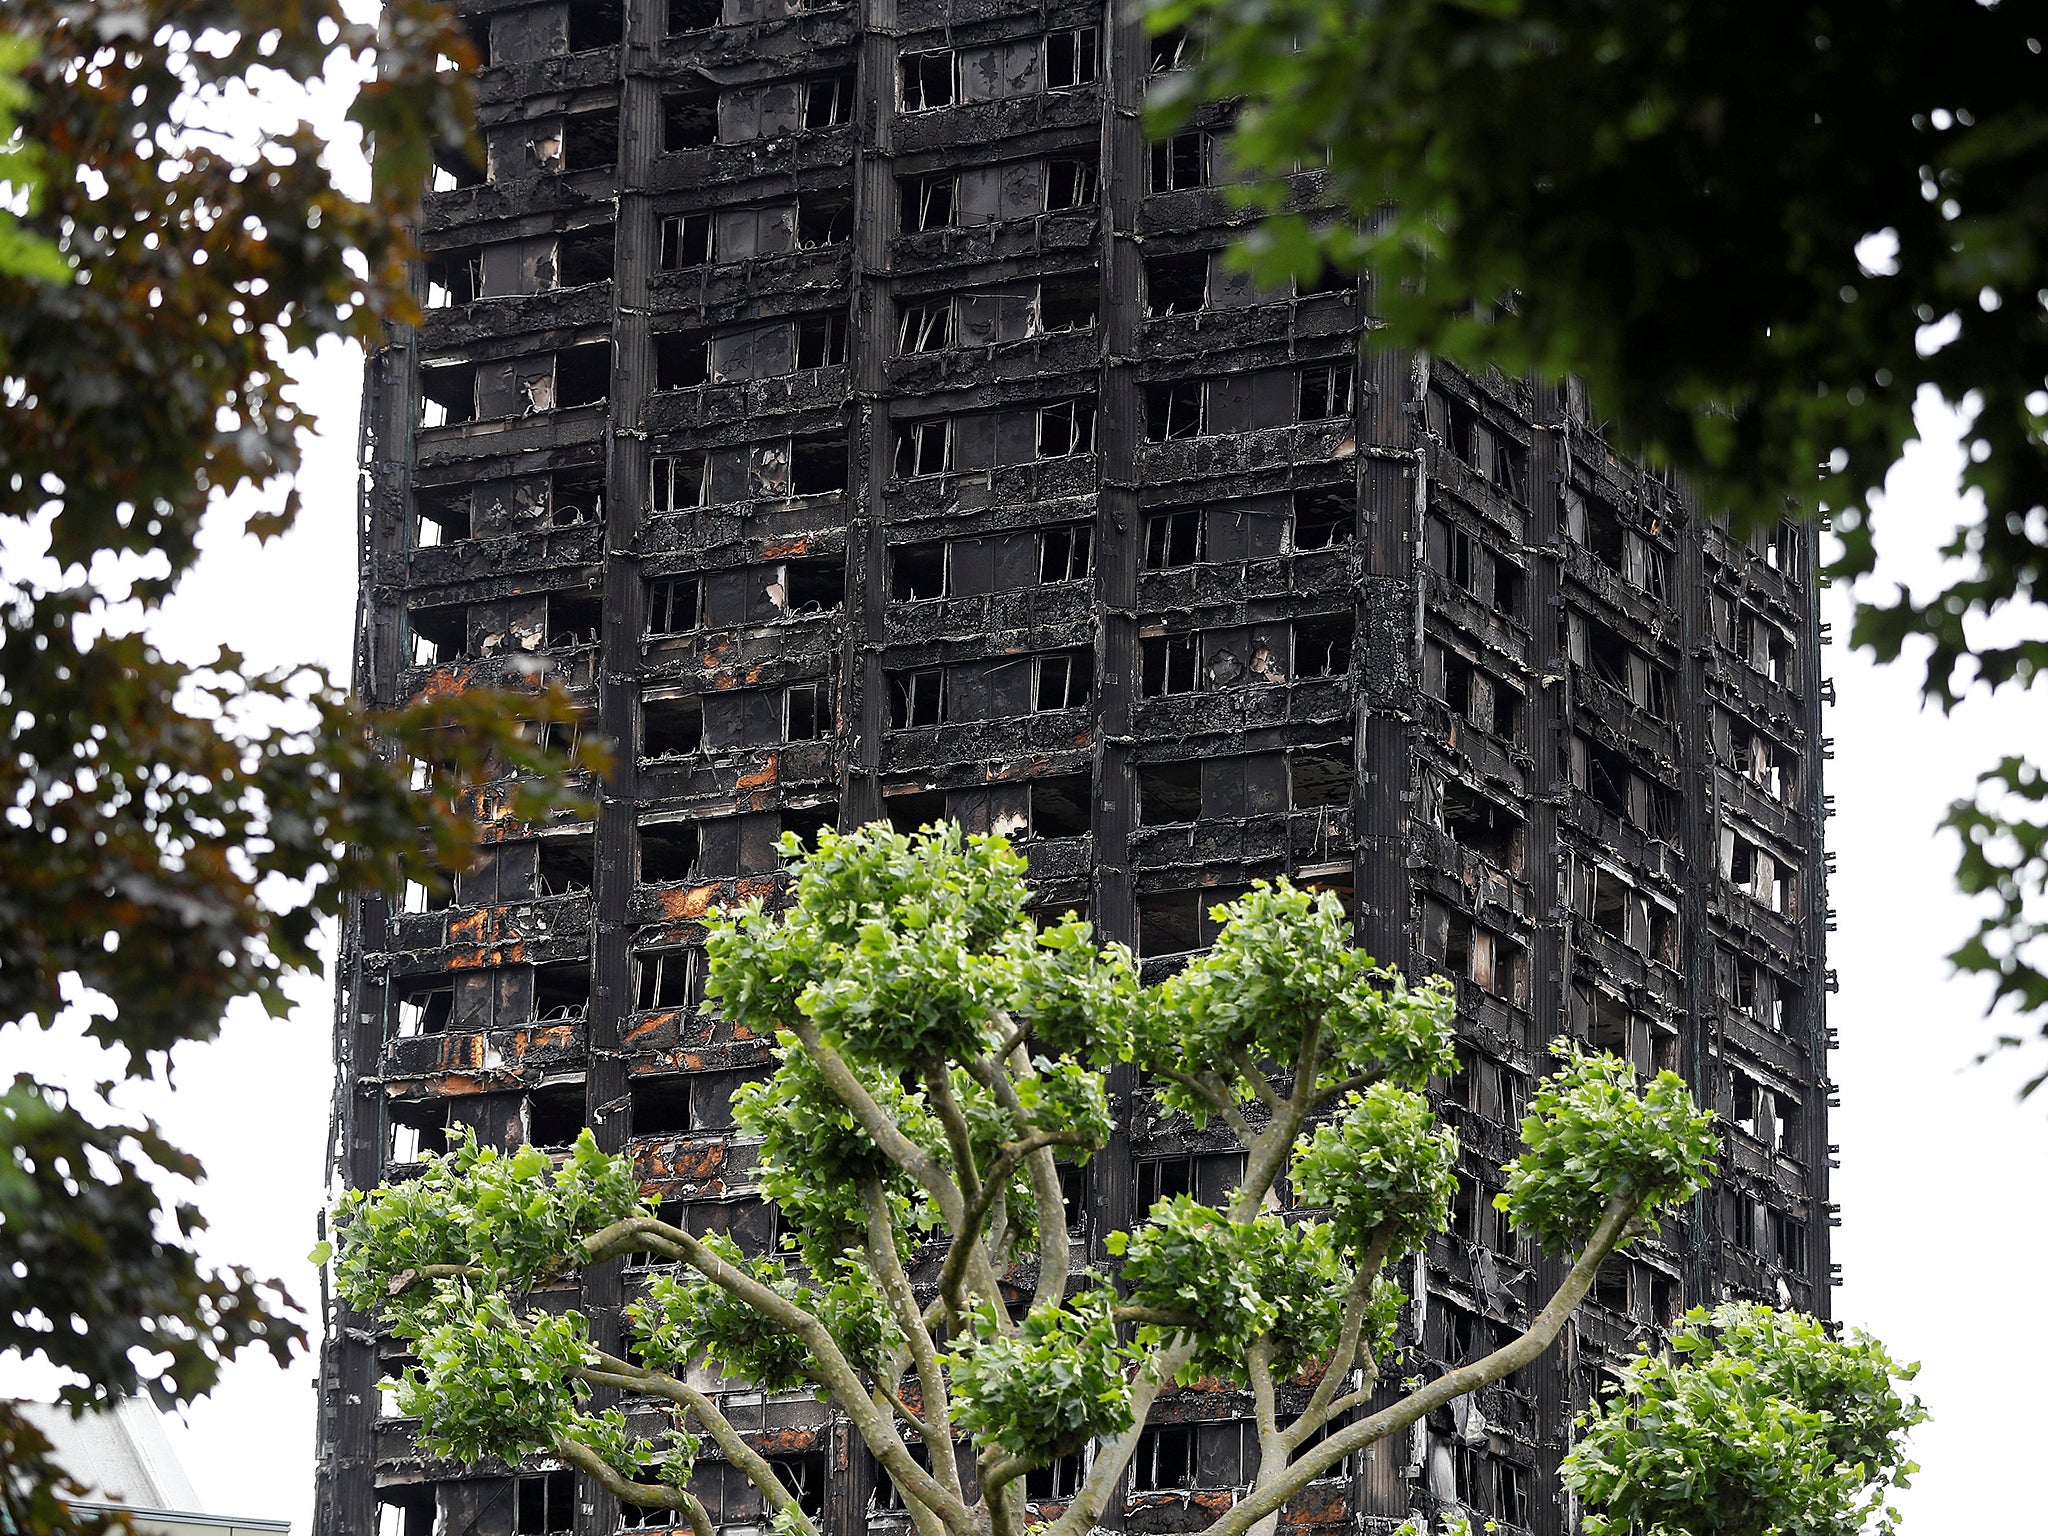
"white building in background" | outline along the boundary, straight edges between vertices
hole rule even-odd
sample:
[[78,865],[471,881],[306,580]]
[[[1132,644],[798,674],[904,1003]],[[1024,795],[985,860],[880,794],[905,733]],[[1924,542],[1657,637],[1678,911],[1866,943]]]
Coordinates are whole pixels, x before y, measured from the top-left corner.
[[76,1418],[57,1404],[21,1403],[24,1416],[51,1441],[56,1461],[86,1492],[73,1503],[81,1511],[126,1508],[139,1536],[289,1536],[290,1521],[228,1516],[206,1511],[171,1449],[155,1407],[146,1397],[123,1399],[107,1409]]

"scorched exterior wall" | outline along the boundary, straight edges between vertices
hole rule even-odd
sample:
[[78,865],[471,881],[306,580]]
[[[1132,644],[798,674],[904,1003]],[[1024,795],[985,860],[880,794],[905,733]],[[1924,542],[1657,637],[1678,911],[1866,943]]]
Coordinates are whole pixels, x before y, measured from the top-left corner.
[[[1512,1529],[1568,1530],[1554,1465],[1603,1364],[1684,1306],[1744,1294],[1826,1312],[1829,1292],[1818,639],[1809,531],[1737,544],[1704,523],[1685,491],[1615,456],[1577,395],[1357,346],[1372,324],[1370,281],[1262,293],[1221,259],[1236,230],[1215,111],[1170,145],[1149,145],[1138,118],[1149,80],[1178,60],[1127,5],[938,0],[463,3],[479,52],[483,167],[450,167],[421,215],[423,322],[371,358],[367,384],[359,688],[377,704],[549,669],[620,749],[596,825],[511,829],[432,911],[362,902],[345,936],[337,1032],[336,1177],[365,1188],[458,1124],[500,1143],[565,1141],[586,1123],[691,1222],[768,1240],[727,1101],[767,1054],[697,1010],[699,920],[711,903],[777,889],[781,830],[943,816],[1019,838],[1046,909],[1081,908],[1157,975],[1204,941],[1207,903],[1278,874],[1341,892],[1376,956],[1459,977],[1466,1067],[1447,1092],[1470,1166],[1454,1226],[1416,1276],[1415,1369],[1459,1360],[1518,1322],[1561,1273],[1494,1222],[1483,1177],[1515,1150],[1514,1121],[1559,1032],[1684,1072],[1729,1125],[1722,1183],[1611,1269],[1561,1345],[1515,1380],[1385,1446],[1290,1506],[1292,1526],[1373,1530],[1460,1501]],[[391,1355],[365,1320],[336,1306],[323,1356],[319,1524],[323,1536],[617,1529],[610,1497],[541,1468],[448,1468],[421,1459],[375,1387]],[[1194,1389],[1162,1402],[1166,1470],[1109,1517],[1134,1532],[1196,1530],[1247,1476],[1234,1394]],[[1123,1081],[1124,1129],[1079,1193],[1074,1240],[1088,1256],[1158,1188],[1229,1177],[1223,1145],[1157,1113]],[[813,1404],[731,1405],[815,1492],[833,1533],[903,1528],[854,1437]],[[612,1263],[560,1294],[611,1334],[639,1271]],[[699,1486],[733,1531],[761,1525],[744,1483],[707,1459]]]

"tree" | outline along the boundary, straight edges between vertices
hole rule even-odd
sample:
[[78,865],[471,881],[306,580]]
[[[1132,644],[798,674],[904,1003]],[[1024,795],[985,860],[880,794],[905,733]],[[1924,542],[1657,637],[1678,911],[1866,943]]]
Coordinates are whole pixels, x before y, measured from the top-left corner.
[[[1914,404],[1927,391],[1968,417],[1962,487],[1983,497],[1983,513],[1948,546],[1952,575],[1930,596],[1865,594],[1852,640],[1886,662],[1924,645],[1924,693],[1946,710],[1971,687],[2031,686],[2048,660],[2035,606],[2048,579],[2048,67],[2038,12],[2006,0],[1832,0],[1762,8],[1719,0],[1620,5],[1574,0],[1382,0],[1348,7],[1309,0],[1157,0],[1152,21],[1200,35],[1200,61],[1154,91],[1155,122],[1176,124],[1206,99],[1238,103],[1228,151],[1247,201],[1276,211],[1245,242],[1251,264],[1278,278],[1330,259],[1372,267],[1380,344],[1433,351],[1472,368],[1582,379],[1615,444],[1691,476],[1708,507],[1744,529],[1827,514],[1843,547],[1837,577],[1870,576],[1877,558],[1870,500],[1915,434]],[[2039,770],[2017,755],[1993,767],[1946,821],[1962,839],[1961,888],[1993,902],[1977,934],[1951,957],[2048,1030],[2048,933],[2036,915],[2048,893],[2048,799]],[[1326,160],[1330,223],[1282,208],[1299,167]]]
[[[1437,1379],[1399,1383],[1391,1349],[1403,1303],[1398,1267],[1444,1228],[1460,1150],[1424,1091],[1455,1068],[1452,989],[1439,979],[1412,986],[1349,944],[1350,922],[1333,896],[1265,884],[1223,908],[1215,946],[1166,982],[1142,988],[1125,949],[1099,945],[1074,915],[1041,929],[1026,914],[1025,862],[1004,842],[938,826],[912,839],[878,824],[844,836],[823,832],[813,854],[784,838],[795,869],[790,905],[772,914],[757,900],[709,924],[707,997],[739,1035],[776,1040],[774,1072],[735,1097],[735,1121],[758,1145],[760,1187],[778,1209],[781,1251],[759,1254],[656,1218],[640,1195],[628,1158],[603,1155],[588,1132],[563,1158],[460,1144],[407,1181],[348,1196],[338,1216],[337,1286],[350,1305],[387,1322],[417,1361],[397,1382],[428,1453],[461,1461],[556,1456],[629,1503],[681,1511],[698,1536],[713,1528],[688,1482],[703,1437],[757,1486],[786,1536],[817,1536],[797,1500],[691,1377],[701,1363],[770,1391],[807,1389],[838,1407],[902,1495],[921,1536],[1022,1535],[1024,1475],[1094,1444],[1092,1464],[1049,1536],[1078,1536],[1101,1523],[1157,1398],[1173,1384],[1220,1378],[1249,1391],[1257,1415],[1258,1469],[1251,1493],[1209,1528],[1214,1536],[1270,1535],[1285,1503],[1348,1456],[1533,1361],[1554,1339],[1606,1260],[1711,1175],[1714,1132],[1672,1073],[1639,1084],[1628,1063],[1558,1042],[1559,1069],[1539,1088],[1499,1202],[1518,1226],[1572,1261],[1565,1279],[1512,1342]],[[1103,1071],[1120,1062],[1139,1067],[1163,1112],[1226,1125],[1245,1152],[1244,1175],[1219,1208],[1185,1195],[1159,1200],[1135,1229],[1108,1237],[1115,1273],[1070,1269],[1060,1167],[1087,1162],[1113,1131]],[[630,1305],[626,1353],[600,1349],[580,1312],[535,1305],[536,1293],[637,1251],[675,1262]],[[602,1391],[652,1400],[668,1410],[666,1429],[651,1435]]]
[[[545,688],[514,699],[477,691],[373,718],[318,668],[255,671],[230,652],[191,668],[160,655],[142,629],[196,560],[199,521],[214,499],[244,487],[281,489],[281,507],[249,519],[259,536],[280,534],[297,515],[298,436],[314,422],[286,393],[285,355],[333,336],[375,343],[384,325],[415,317],[406,287],[407,219],[435,150],[468,143],[461,75],[436,69],[439,54],[468,57],[459,33],[428,0],[396,0],[374,34],[328,0],[282,8],[241,0],[142,0],[99,6],[23,0],[8,7],[0,50],[0,166],[11,195],[0,229],[0,514],[10,555],[0,595],[0,1021],[43,1029],[74,1005],[132,1078],[164,1073],[172,1046],[213,1037],[228,1004],[246,997],[281,1015],[290,977],[318,970],[317,929],[355,893],[462,867],[476,834],[475,812],[537,817],[578,803],[561,760],[530,745],[521,721],[564,717],[566,698]],[[283,1358],[303,1334],[281,1289],[238,1268],[203,1265],[189,1245],[204,1217],[158,1193],[161,1176],[200,1177],[198,1163],[112,1105],[112,1084],[79,1098],[18,1075],[0,1085],[0,1346],[68,1371],[76,1406],[146,1386],[167,1402],[205,1393],[227,1357],[254,1346]],[[318,80],[326,65],[376,59],[352,113],[382,148],[371,197],[357,202],[332,183],[323,140],[308,127],[264,134],[239,154],[213,129],[224,97]],[[0,1529],[55,1529],[35,1430],[0,1409]]]

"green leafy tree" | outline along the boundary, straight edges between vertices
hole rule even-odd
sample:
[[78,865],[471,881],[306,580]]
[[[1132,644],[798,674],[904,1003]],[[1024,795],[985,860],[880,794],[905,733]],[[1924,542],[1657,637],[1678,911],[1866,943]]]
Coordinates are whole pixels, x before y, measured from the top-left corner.
[[[1967,418],[1962,485],[1983,507],[1948,546],[1949,576],[1923,597],[1865,589],[1852,639],[1884,661],[1924,647],[1926,697],[1948,709],[1971,687],[2032,686],[2048,659],[2037,603],[2048,582],[2048,37],[2038,10],[2011,1],[1839,0],[1765,7],[1715,0],[1616,5],[1576,0],[1373,0],[1156,0],[1154,25],[1191,28],[1202,44],[1193,68],[1154,84],[1155,123],[1174,125],[1205,100],[1237,102],[1228,151],[1244,200],[1273,211],[1244,243],[1249,262],[1275,280],[1330,260],[1372,268],[1378,344],[1433,351],[1471,368],[1582,379],[1615,445],[1686,472],[1712,508],[1744,529],[1827,512],[1844,547],[1836,574],[1863,578],[1877,565],[1871,499],[1916,433],[1914,405],[1928,391]],[[2039,769],[2018,755],[1993,767],[1947,820],[1963,841],[1960,886],[1990,899],[1980,930],[1951,958],[2048,1030],[2047,821]],[[1299,211],[1298,168],[1327,162],[1327,223]]]
[[[1439,979],[1414,987],[1351,946],[1349,920],[1333,897],[1267,884],[1222,908],[1215,946],[1158,986],[1140,986],[1127,950],[1098,944],[1074,916],[1042,929],[1026,913],[1025,862],[1004,842],[942,826],[909,838],[878,824],[803,850],[785,838],[795,869],[790,905],[771,914],[758,900],[710,923],[708,998],[736,1032],[777,1041],[775,1070],[735,1098],[736,1123],[758,1141],[760,1187],[780,1210],[781,1251],[755,1254],[659,1220],[641,1197],[628,1159],[601,1154],[588,1134],[563,1158],[460,1144],[405,1182],[348,1196],[338,1216],[337,1286],[352,1306],[383,1319],[418,1361],[396,1383],[428,1452],[460,1461],[559,1457],[628,1503],[680,1511],[700,1536],[713,1526],[688,1484],[704,1439],[757,1486],[783,1532],[816,1536],[810,1520],[747,1439],[691,1380],[700,1363],[774,1391],[808,1389],[843,1413],[900,1492],[922,1536],[1025,1530],[1024,1475],[1093,1443],[1093,1461],[1051,1536],[1078,1536],[1102,1523],[1157,1399],[1172,1384],[1219,1378],[1251,1393],[1260,1452],[1252,1490],[1210,1528],[1215,1536],[1271,1533],[1286,1502],[1349,1455],[1534,1361],[1554,1340],[1605,1260],[1711,1175],[1715,1133],[1674,1074],[1639,1083],[1628,1063],[1557,1042],[1558,1068],[1537,1093],[1499,1202],[1515,1224],[1570,1261],[1566,1277],[1511,1343],[1433,1380],[1401,1382],[1389,1366],[1403,1296],[1399,1268],[1445,1226],[1459,1149],[1424,1094],[1430,1079],[1454,1072],[1452,990]],[[1103,1072],[1119,1062],[1137,1066],[1165,1111],[1225,1125],[1245,1151],[1244,1176],[1218,1208],[1174,1196],[1106,1243],[1114,1268],[1071,1270],[1059,1168],[1100,1151],[1113,1130]],[[578,1311],[533,1305],[532,1292],[636,1251],[677,1261],[630,1304],[626,1354],[607,1353]],[[659,1434],[613,1400],[599,1407],[599,1388],[665,1407]]]
[[[468,57],[458,30],[427,0],[388,4],[377,34],[330,0],[281,7],[240,0],[135,0],[108,6],[17,0],[0,21],[0,182],[0,532],[11,555],[0,591],[0,1022],[42,1030],[81,997],[91,1037],[123,1053],[128,1077],[160,1075],[172,1046],[212,1038],[228,1005],[247,997],[282,1015],[291,977],[317,972],[316,932],[353,894],[464,866],[485,803],[494,816],[540,817],[579,803],[560,761],[528,743],[521,721],[565,718],[565,696],[464,694],[382,716],[366,715],[318,668],[258,671],[230,652],[192,668],[166,658],[146,639],[147,620],[196,562],[200,518],[220,495],[269,486],[282,502],[247,525],[269,538],[296,518],[299,438],[314,422],[286,393],[285,355],[332,337],[376,343],[385,325],[416,318],[406,290],[407,221],[436,147],[468,143],[461,76],[437,69],[438,56]],[[189,1242],[205,1219],[157,1192],[163,1175],[197,1180],[203,1170],[155,1130],[113,1109],[111,1084],[78,1098],[23,1075],[0,1082],[0,1345],[62,1368],[75,1406],[145,1387],[170,1402],[207,1392],[227,1357],[253,1346],[284,1358],[303,1333],[276,1284],[198,1261]],[[330,179],[326,143],[308,126],[263,133],[236,154],[208,126],[226,98],[315,83],[332,62],[356,69],[377,63],[351,114],[380,146],[368,199],[349,198]],[[35,1429],[0,1408],[0,1530],[63,1529]]]

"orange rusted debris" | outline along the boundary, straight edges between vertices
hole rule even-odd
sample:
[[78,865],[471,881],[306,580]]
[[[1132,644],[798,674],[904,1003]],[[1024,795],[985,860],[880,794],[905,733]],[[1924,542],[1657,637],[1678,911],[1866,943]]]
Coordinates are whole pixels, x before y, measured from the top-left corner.
[[743,791],[757,788],[774,783],[778,772],[780,754],[776,752],[769,752],[766,757],[762,768],[753,774],[741,774],[736,782],[736,788]]

